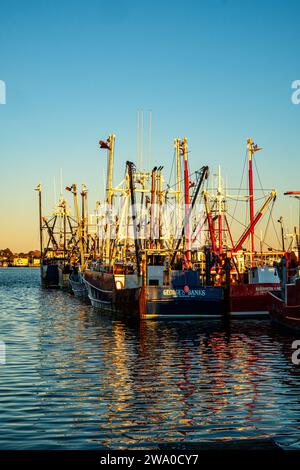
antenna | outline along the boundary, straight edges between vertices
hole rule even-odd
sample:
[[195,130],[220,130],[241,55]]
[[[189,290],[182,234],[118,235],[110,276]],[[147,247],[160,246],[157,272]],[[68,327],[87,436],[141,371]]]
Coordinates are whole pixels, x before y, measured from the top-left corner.
[[63,182],[62,173],[62,168],[60,168],[60,195],[62,198],[63,192],[63,187],[62,180]]
[[[103,172],[103,201],[106,202],[105,200],[106,186],[106,175],[104,167],[102,170]],[[101,194],[100,196],[100,201],[101,199]]]
[[143,142],[144,124],[144,113],[142,109],[141,114],[141,118],[140,135],[140,170],[142,170],[143,158]]
[[150,111],[149,114],[149,126],[148,143],[148,170],[150,173],[151,163],[151,154],[152,136],[152,111]]
[[57,199],[56,186],[56,179],[54,175],[54,205],[55,207],[57,203]]
[[222,190],[221,173],[221,167],[222,166],[218,165],[218,192],[220,193]]
[[139,154],[140,150],[139,148],[140,130],[140,112],[138,109],[137,114],[137,122],[136,139],[136,165],[139,166]]

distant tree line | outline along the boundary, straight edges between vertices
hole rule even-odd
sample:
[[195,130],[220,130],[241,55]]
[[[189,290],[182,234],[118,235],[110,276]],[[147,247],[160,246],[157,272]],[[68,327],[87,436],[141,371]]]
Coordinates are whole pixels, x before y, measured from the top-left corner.
[[39,250],[35,250],[27,252],[28,253],[22,252],[18,253],[14,253],[8,248],[4,248],[6,249],[0,249],[0,259],[4,259],[8,261],[9,262],[13,262],[14,259],[18,257],[21,258],[28,258],[30,262],[33,258],[39,258],[40,256],[40,252]]

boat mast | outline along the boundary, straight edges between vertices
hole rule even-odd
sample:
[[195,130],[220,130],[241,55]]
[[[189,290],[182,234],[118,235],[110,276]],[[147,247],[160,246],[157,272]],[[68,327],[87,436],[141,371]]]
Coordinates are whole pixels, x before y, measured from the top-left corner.
[[221,181],[221,173],[220,166],[219,164],[218,171],[218,188],[217,192],[218,210],[218,217],[219,247],[219,255],[221,255],[223,251],[223,226],[222,222],[223,222],[222,218],[223,204],[223,199]]
[[151,190],[150,211],[150,248],[154,248],[154,237],[153,230],[154,226],[155,210],[156,190],[156,174],[157,168],[156,166],[152,169],[151,176]]
[[79,208],[78,201],[77,188],[76,184],[74,184],[70,187],[66,187],[66,190],[72,192],[74,199],[74,204],[77,222],[77,236],[79,245],[80,257],[81,267],[83,270],[85,262],[84,256],[84,252],[82,240],[82,222],[80,218]]
[[135,191],[133,179],[133,173],[135,170],[135,166],[133,162],[127,161],[126,164],[128,171],[130,190],[131,201],[132,213],[134,236],[135,249],[136,257],[137,273],[139,277],[140,275],[140,249],[137,231],[137,217],[136,212],[135,195]]
[[190,235],[189,217],[190,213],[189,206],[190,202],[189,193],[189,181],[188,158],[188,152],[187,139],[188,138],[184,137],[180,144],[180,146],[184,162],[184,177],[185,199],[185,252],[188,268],[190,265],[191,258]]
[[262,150],[255,145],[252,139],[248,137],[247,141],[248,169],[249,193],[249,207],[250,225],[252,228],[250,232],[250,253],[251,266],[254,266],[254,260],[255,238],[255,234],[254,230],[255,224],[253,224],[254,218],[254,199],[253,176],[253,168],[252,164],[253,158],[253,154],[257,151]]
[[162,176],[161,172],[163,168],[161,165],[158,169],[157,178],[157,194],[158,222],[158,248],[162,248],[162,239],[161,241],[162,235],[162,185]]
[[[101,206],[100,201],[96,201],[96,207],[95,211],[96,219],[96,231],[94,240],[94,257],[100,256],[100,244],[98,228],[100,219],[100,212]],[[102,242],[101,244],[101,251],[102,249],[103,250]],[[101,253],[101,254],[103,258],[103,255],[102,250]]]
[[278,218],[278,223],[280,223],[281,229],[281,239],[282,247],[282,251],[285,252],[285,246],[284,233],[283,218],[281,215],[279,219]]
[[180,149],[180,139],[176,138],[174,142],[175,146],[176,169],[176,195],[177,215],[176,213],[177,219],[177,227],[181,226],[180,215],[180,206],[181,186],[181,170]]
[[42,188],[41,184],[38,184],[37,188],[34,190],[38,191],[39,205],[39,222],[40,240],[40,257],[42,260],[43,254],[43,237],[42,218]]
[[65,263],[66,251],[66,221],[66,202],[63,198],[62,202],[63,214],[63,255],[64,261]]
[[81,232],[82,236],[83,250],[85,254],[88,250],[87,244],[88,240],[88,234],[87,213],[87,206],[86,208],[87,202],[87,189],[85,185],[83,183],[81,193],[80,192],[81,197],[81,207],[82,211],[81,218]]
[[[99,140],[100,148],[108,149],[107,174],[106,194],[107,204],[107,215],[112,211],[113,193],[113,174],[114,156],[115,134],[110,134],[106,141]],[[106,227],[106,238],[105,251],[104,256],[107,263],[109,264],[111,259],[111,229],[110,220],[107,220]]]

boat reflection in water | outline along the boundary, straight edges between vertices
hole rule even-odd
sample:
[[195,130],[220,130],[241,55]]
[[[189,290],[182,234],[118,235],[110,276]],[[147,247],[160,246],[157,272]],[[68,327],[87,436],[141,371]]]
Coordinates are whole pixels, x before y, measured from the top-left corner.
[[7,365],[1,368],[0,393],[3,425],[0,430],[0,448],[63,449],[88,449],[155,448],[159,443],[192,442],[254,438],[281,435],[297,435],[300,423],[300,369],[291,363],[291,337],[273,328],[268,320],[232,320],[227,323],[218,320],[180,321],[140,321],[132,324],[109,314],[99,315],[96,309],[59,290],[42,290],[39,286],[38,271],[25,270],[4,270],[6,281],[2,279],[0,290],[2,313],[2,335],[6,338],[8,354]]
[[[280,342],[275,342],[276,354],[271,338],[266,335],[268,324],[264,325],[261,332],[259,324],[253,326],[240,324],[224,330],[224,324],[215,321],[199,326],[189,323],[183,325],[142,322],[138,331],[138,342],[132,342],[138,330],[121,322],[115,322],[112,329],[113,353],[104,354],[104,360],[109,362],[108,374],[100,384],[100,396],[111,397],[110,405],[104,416],[106,430],[119,429],[121,434],[110,437],[102,442],[105,446],[114,446],[117,440],[119,446],[150,447],[159,442],[196,442],[201,440],[264,437],[276,434],[276,425],[282,430],[287,419],[283,404],[282,389],[288,388],[288,378],[283,382],[280,378],[284,368],[289,366],[282,355]],[[299,384],[292,384],[299,392]],[[292,406],[300,408],[300,401]],[[274,362],[279,366],[279,370],[274,369]]]

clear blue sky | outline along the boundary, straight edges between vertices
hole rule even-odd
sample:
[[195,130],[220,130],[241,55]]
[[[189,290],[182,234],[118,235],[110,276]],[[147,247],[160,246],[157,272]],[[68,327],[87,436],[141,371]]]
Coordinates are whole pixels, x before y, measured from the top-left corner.
[[[101,190],[105,154],[99,152],[97,142],[113,131],[117,137],[116,155],[117,175],[123,173],[125,159],[135,159],[136,139],[136,113],[139,108],[153,113],[153,161],[171,165],[174,137],[186,135],[190,140],[190,166],[195,169],[207,163],[214,168],[219,162],[232,187],[239,184],[247,137],[251,136],[264,149],[257,158],[264,186],[278,188],[279,194],[288,189],[300,189],[299,174],[300,107],[291,103],[291,82],[300,78],[299,46],[300,42],[300,1],[192,0],[180,1],[105,1],[95,0],[77,1],[3,0],[0,9],[0,79],[7,83],[7,105],[0,105],[1,211],[0,248],[8,246],[15,250],[38,248],[36,195],[33,189],[39,181],[43,184],[50,209],[53,198],[53,177],[59,178],[59,168],[63,169],[64,185],[75,182],[88,184],[91,205]],[[278,213],[289,214],[291,204],[296,218],[295,202],[280,196],[277,209]]]

